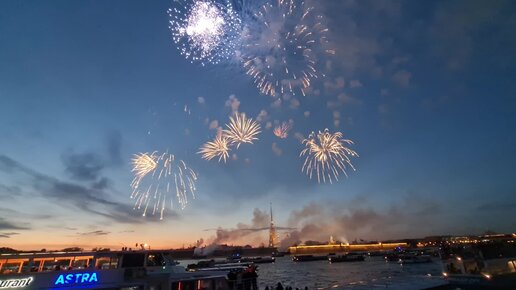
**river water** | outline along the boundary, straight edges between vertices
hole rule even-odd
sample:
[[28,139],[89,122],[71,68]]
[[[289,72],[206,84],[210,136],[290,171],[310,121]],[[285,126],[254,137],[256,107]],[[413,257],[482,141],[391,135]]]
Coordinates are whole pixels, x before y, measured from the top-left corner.
[[[381,257],[368,257],[362,262],[346,262],[330,264],[326,261],[293,262],[289,256],[276,258],[276,262],[268,264],[258,264],[258,278],[260,289],[267,287],[275,286],[279,281],[284,286],[303,289],[307,287],[312,290],[317,289],[374,289],[388,288],[393,289],[424,289],[444,283],[440,277],[442,271],[441,264],[437,258],[431,263],[399,265],[395,262],[387,262]],[[182,261],[181,265],[185,265],[192,261]]]

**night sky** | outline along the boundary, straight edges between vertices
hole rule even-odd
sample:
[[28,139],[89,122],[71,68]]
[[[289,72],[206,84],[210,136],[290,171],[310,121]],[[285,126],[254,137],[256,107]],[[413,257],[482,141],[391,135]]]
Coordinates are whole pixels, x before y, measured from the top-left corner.
[[[168,25],[167,9],[174,4],[170,1],[26,1],[4,0],[0,2],[0,245],[23,249],[106,246],[116,248],[146,241],[155,248],[195,245],[196,241],[259,245],[268,241],[266,230],[245,235],[232,229],[267,227],[270,201],[273,205],[276,225],[297,228],[293,233],[279,232],[284,245],[301,240],[327,241],[330,235],[345,242],[360,239],[380,240],[451,234],[478,234],[487,231],[516,232],[516,169],[516,3],[512,1],[357,1],[326,0],[314,2],[330,30],[328,36],[336,55],[322,57],[318,67],[327,75],[314,81],[307,95],[272,97],[261,94],[236,61],[204,66],[186,60],[175,47]],[[172,153],[198,172],[197,194],[183,211],[177,204],[166,211],[164,220],[133,210],[130,184],[133,177],[130,162],[134,153],[156,151]],[[357,170],[331,184],[321,184],[302,173],[301,137],[326,128],[354,141],[359,157],[352,160]],[[262,131],[254,145],[246,144],[233,151],[227,164],[203,160],[197,152],[202,144],[216,136],[216,126],[223,126],[235,109],[254,118],[260,115]],[[295,123],[287,139],[275,138],[269,125],[291,120]],[[218,237],[212,229],[220,228]]]

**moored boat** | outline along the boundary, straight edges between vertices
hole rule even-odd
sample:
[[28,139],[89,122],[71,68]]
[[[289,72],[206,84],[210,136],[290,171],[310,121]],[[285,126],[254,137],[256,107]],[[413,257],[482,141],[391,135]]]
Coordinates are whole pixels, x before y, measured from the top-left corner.
[[329,256],[328,259],[329,263],[346,262],[354,262],[365,261],[365,257],[363,255],[351,254],[347,254],[345,255],[333,256]]
[[292,260],[295,262],[299,262],[316,261],[327,260],[327,256],[306,255],[296,255],[298,256],[293,256]]
[[405,253],[398,256],[399,260],[398,261],[399,264],[414,264],[429,263],[433,262],[430,255],[421,254],[417,253]]
[[264,263],[273,263],[275,262],[275,258],[273,257],[244,257],[240,259],[240,262],[247,263],[261,264]]
[[516,239],[510,239],[506,241],[491,241],[462,245],[444,246],[441,251],[441,259],[443,267],[443,274],[450,283],[455,286],[472,285],[486,289],[494,288],[511,289],[516,285]]

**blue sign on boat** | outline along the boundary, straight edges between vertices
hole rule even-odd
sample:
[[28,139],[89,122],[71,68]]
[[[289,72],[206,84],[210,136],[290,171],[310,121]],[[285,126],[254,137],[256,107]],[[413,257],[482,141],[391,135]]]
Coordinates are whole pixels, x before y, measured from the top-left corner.
[[78,284],[76,285],[87,284],[97,282],[99,281],[97,273],[93,272],[94,273],[80,273],[64,274],[60,274],[57,278],[54,284],[57,286],[57,285],[61,285]]

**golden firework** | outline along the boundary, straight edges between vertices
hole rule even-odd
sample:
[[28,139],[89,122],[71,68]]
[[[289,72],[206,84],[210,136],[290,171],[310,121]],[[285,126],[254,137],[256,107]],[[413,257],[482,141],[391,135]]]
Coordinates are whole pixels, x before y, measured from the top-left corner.
[[354,151],[346,147],[345,144],[351,145],[355,143],[348,139],[342,139],[343,135],[341,132],[331,133],[326,128],[323,132],[318,131],[317,135],[313,132],[305,139],[301,142],[307,147],[300,152],[300,156],[306,156],[302,169],[311,179],[315,171],[319,183],[328,180],[331,184],[333,179],[338,180],[339,173],[342,172],[347,176],[346,170],[348,166],[354,170],[356,170],[351,162],[350,157],[358,157],[358,154]]
[[173,204],[173,194],[175,194],[179,204],[183,210],[188,202],[188,192],[195,198],[195,193],[196,189],[195,184],[197,177],[196,173],[181,160],[176,160],[174,155],[167,153],[159,155],[156,151],[152,153],[144,153],[136,154],[132,160],[133,170],[135,176],[131,184],[132,189],[131,198],[135,200],[134,209],[143,209],[142,215],[145,217],[150,209],[152,214],[160,213],[160,219],[163,219],[166,206],[169,201],[172,208]]
[[202,154],[202,158],[206,160],[210,160],[218,156],[219,163],[222,159],[225,163],[229,155],[229,141],[227,137],[222,134],[217,134],[216,138],[212,141],[205,143],[200,149],[198,154]]
[[288,137],[288,131],[292,128],[292,124],[291,123],[283,122],[280,126],[276,126],[273,131],[274,135],[278,137],[279,138],[284,139]]
[[133,160],[132,158],[132,163],[133,167],[131,171],[134,172],[135,176],[131,185],[136,185],[136,187],[145,176],[156,168],[157,164],[156,160],[157,160],[156,152],[150,153],[152,154],[147,153],[143,153],[135,154]]
[[245,113],[235,113],[235,115],[231,117],[229,124],[226,124],[227,129],[223,130],[223,134],[229,141],[230,145],[236,144],[237,149],[243,143],[248,143],[252,144],[254,140],[259,140],[255,137],[261,132],[260,130],[260,125],[255,121],[250,118],[246,117]]

